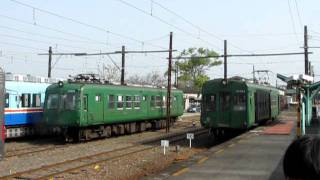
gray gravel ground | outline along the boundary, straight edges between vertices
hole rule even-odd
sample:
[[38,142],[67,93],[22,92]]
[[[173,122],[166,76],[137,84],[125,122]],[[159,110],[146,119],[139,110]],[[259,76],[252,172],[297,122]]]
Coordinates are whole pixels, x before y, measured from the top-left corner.
[[[41,152],[25,155],[26,156],[5,158],[4,160],[0,162],[0,176],[2,176],[17,172],[24,171],[30,169],[41,167],[41,166],[51,164],[81,157],[94,154],[101,152],[110,151],[120,148],[132,145],[135,142],[143,139],[156,137],[164,134],[164,129],[159,131],[150,131],[142,133],[111,138],[70,145],[60,148],[53,148],[49,150]],[[31,144],[22,141],[9,143],[5,146],[7,150],[12,150],[22,148],[28,148],[28,145],[30,148],[46,146],[42,144],[35,144],[33,139]],[[171,128],[171,132],[181,131],[184,128],[192,126],[192,120],[200,119],[198,118],[188,116],[185,120],[178,122],[175,128]],[[115,164],[115,169],[121,169],[127,166],[131,166],[130,163],[126,163],[126,166],[118,165]],[[197,122],[197,126],[199,126],[199,122]],[[114,172],[120,173],[115,170]]]

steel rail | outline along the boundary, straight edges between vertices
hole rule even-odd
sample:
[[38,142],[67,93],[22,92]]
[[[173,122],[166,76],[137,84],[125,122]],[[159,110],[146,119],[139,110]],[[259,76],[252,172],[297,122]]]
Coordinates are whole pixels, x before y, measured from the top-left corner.
[[[96,164],[104,162],[123,157],[141,152],[153,149],[159,146],[153,145],[148,147],[144,147],[143,145],[134,144],[134,145],[127,146],[109,151],[102,152],[77,158],[56,163],[51,164],[28,170],[19,172],[13,174],[0,177],[0,179],[20,178],[41,179],[45,179],[49,177],[53,177],[59,174],[69,172],[89,166],[93,164]],[[171,142],[176,142],[181,141],[186,139],[185,133],[181,133],[170,137]],[[190,132],[195,132],[195,135],[199,135],[209,132],[205,129],[196,129]],[[159,141],[163,137],[159,137],[149,142],[151,144]],[[70,168],[70,163],[76,163],[76,165]],[[127,151],[131,151],[121,154],[121,151]],[[50,172],[53,168],[55,172]],[[36,175],[36,177],[33,177],[32,174]],[[136,151],[135,148],[139,148]],[[119,153],[119,155],[113,155]],[[63,170],[58,170],[60,168]],[[66,165],[67,167],[63,166]]]

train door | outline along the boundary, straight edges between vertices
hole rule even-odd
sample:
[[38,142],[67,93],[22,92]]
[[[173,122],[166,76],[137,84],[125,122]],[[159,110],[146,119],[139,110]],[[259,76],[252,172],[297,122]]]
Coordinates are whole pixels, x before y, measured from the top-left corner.
[[248,107],[247,110],[248,115],[247,118],[248,116],[247,120],[248,118],[248,123],[247,127],[251,127],[255,122],[255,104],[254,93],[252,91],[248,91],[248,96],[247,100],[248,98],[247,107]]
[[90,125],[102,123],[103,121],[103,107],[102,94],[93,94],[90,96],[89,94],[88,103],[88,120]]
[[219,99],[220,105],[219,105],[221,114],[220,112],[219,114],[220,114],[218,125],[220,127],[228,127],[230,126],[231,118],[231,93],[229,92],[220,92]]
[[89,95],[85,94],[83,96],[82,104],[83,102],[82,106],[83,118],[83,122],[87,123],[86,124],[90,123],[88,121],[88,96]]

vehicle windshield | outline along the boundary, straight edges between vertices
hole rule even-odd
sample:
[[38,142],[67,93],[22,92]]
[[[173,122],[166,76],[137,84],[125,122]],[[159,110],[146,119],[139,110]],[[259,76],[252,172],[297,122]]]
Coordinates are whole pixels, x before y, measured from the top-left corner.
[[234,97],[234,104],[233,109],[236,111],[245,111],[246,109],[246,97],[245,93],[236,93]]
[[60,107],[61,109],[68,110],[75,110],[76,100],[76,98],[75,93],[69,93],[61,95],[61,103],[62,103]]
[[48,96],[47,105],[47,109],[57,109],[58,107],[59,98],[58,94],[49,94]]

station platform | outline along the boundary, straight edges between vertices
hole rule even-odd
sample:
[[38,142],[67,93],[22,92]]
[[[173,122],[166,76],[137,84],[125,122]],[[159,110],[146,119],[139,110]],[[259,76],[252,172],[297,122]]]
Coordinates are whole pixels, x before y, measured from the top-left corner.
[[180,179],[205,180],[209,179],[220,180],[285,180],[282,168],[282,159],[287,148],[295,137],[295,127],[296,121],[294,116],[290,115],[291,116],[283,116],[277,123],[273,123],[270,125],[258,127],[217,146],[215,146],[204,152],[196,155],[186,161],[175,163],[162,172],[152,177],[149,177],[145,179]]

